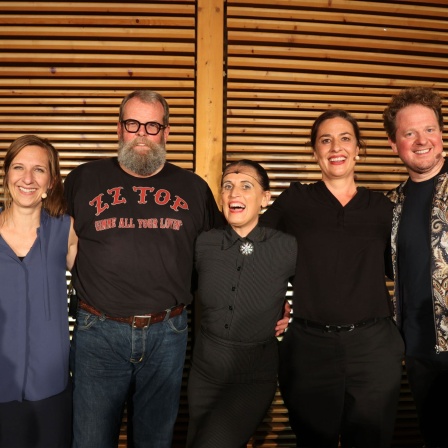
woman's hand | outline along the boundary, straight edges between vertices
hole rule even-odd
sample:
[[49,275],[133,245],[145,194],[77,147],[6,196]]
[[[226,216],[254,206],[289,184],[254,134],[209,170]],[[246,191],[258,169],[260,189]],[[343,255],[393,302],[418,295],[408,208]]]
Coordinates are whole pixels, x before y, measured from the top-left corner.
[[291,315],[291,306],[287,300],[285,300],[283,318],[277,322],[277,324],[275,328],[275,336],[277,337],[281,335],[285,332],[286,332],[290,319]]

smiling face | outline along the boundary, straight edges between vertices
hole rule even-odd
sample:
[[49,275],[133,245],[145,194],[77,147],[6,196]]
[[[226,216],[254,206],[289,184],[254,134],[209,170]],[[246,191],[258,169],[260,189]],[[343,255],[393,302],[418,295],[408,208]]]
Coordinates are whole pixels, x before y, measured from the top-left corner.
[[17,206],[27,208],[41,208],[42,204],[42,194],[47,192],[51,185],[51,181],[48,154],[47,150],[39,146],[34,145],[30,145],[24,147],[14,158],[10,164],[6,178],[12,202],[12,206]]
[[344,118],[338,117],[325,120],[321,123],[317,132],[314,150],[314,154],[322,172],[322,178],[324,181],[342,178],[354,178],[355,158],[359,152],[359,148],[352,124]]
[[[162,169],[166,159],[166,150],[165,146],[169,133],[169,126],[160,130],[158,134],[154,135],[147,134],[144,126],[140,126],[139,130],[135,133],[127,132],[121,120],[117,126],[117,132],[119,139],[118,159],[122,168],[131,175],[145,177],[155,174]],[[150,103],[144,102],[138,98],[132,98],[125,104],[123,112],[123,120],[135,120],[141,123],[156,122],[163,125],[164,111],[162,104],[158,102]]]
[[411,179],[417,182],[426,180],[438,174],[444,162],[442,153],[443,149],[442,133],[436,115],[432,109],[424,106],[415,104],[406,107],[400,110],[396,116],[396,126],[395,143],[388,139],[393,150],[400,158],[407,167]]
[[225,173],[222,182],[221,197],[222,201],[223,213],[228,222],[232,227],[241,237],[245,237],[254,229],[258,222],[260,209],[268,205],[270,197],[270,191],[264,191],[260,184],[258,174],[254,168],[249,166],[240,166],[230,170],[234,172]]

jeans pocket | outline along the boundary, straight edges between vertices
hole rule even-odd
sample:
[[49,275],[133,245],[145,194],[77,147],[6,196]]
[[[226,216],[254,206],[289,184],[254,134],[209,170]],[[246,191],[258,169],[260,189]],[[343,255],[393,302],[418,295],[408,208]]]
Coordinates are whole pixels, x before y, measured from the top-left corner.
[[77,318],[76,324],[79,331],[83,330],[87,330],[93,326],[99,319],[99,316],[96,316],[81,309],[78,309]]
[[176,316],[168,320],[167,322],[171,330],[172,330],[177,333],[183,333],[187,331],[188,329],[188,320],[187,311],[185,308],[182,313],[178,316]]

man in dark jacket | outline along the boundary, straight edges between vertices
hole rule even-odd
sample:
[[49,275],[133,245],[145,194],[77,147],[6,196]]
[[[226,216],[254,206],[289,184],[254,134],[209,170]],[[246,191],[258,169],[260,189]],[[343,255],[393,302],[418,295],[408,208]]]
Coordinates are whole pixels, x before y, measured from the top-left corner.
[[392,98],[383,115],[385,129],[392,149],[404,163],[409,174],[409,178],[388,195],[395,204],[392,231],[392,257],[395,280],[394,303],[396,320],[406,342],[406,363],[408,378],[418,413],[420,426],[426,447],[448,447],[448,434],[446,430],[448,394],[448,313],[447,303],[448,293],[448,164],[444,158],[442,135],[443,128],[442,97],[431,88],[415,87],[403,90]]

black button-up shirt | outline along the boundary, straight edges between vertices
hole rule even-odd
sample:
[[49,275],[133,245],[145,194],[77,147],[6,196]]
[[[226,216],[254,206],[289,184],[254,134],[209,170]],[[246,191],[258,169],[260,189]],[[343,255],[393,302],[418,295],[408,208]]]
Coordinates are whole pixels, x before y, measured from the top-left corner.
[[202,306],[201,325],[210,333],[222,338],[234,341],[259,342],[274,337],[276,323],[281,316],[289,279],[294,274],[297,254],[295,238],[291,236],[272,229],[256,227],[246,238],[242,238],[228,225],[224,230],[212,230],[201,234],[197,240],[195,254],[195,266],[199,276],[198,291]]

